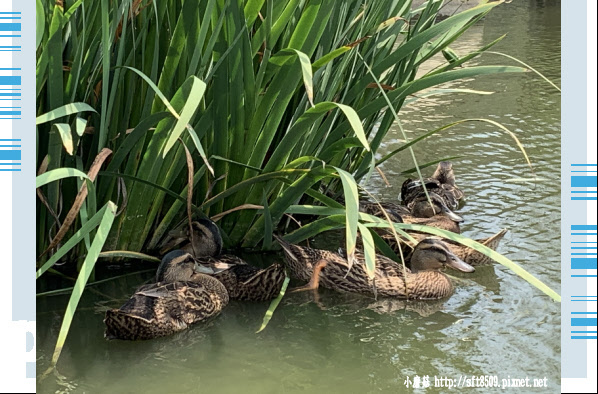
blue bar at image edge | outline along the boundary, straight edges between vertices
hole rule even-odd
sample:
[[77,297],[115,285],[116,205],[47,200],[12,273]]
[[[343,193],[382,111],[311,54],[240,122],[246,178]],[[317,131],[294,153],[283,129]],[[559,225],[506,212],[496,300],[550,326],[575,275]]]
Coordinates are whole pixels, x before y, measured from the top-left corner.
[[574,269],[597,269],[597,259],[595,258],[572,258],[571,261],[571,268]]
[[0,23],[0,31],[21,31],[21,23]]
[[21,150],[0,150],[0,160],[21,160]]
[[594,230],[594,231],[598,230],[598,225],[571,225],[571,230]]
[[21,115],[21,111],[0,111],[0,116],[5,115]]
[[597,318],[572,318],[571,321],[571,326],[597,326]]
[[0,76],[0,85],[21,85],[21,76]]
[[596,176],[572,176],[571,179],[571,187],[597,187],[597,181],[598,177]]

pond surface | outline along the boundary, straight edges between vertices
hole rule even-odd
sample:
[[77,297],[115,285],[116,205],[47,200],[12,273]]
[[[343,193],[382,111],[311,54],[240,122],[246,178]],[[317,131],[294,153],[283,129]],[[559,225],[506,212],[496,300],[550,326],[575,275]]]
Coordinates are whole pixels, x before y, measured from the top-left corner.
[[[504,378],[547,378],[549,388],[537,392],[560,392],[560,305],[502,266],[479,268],[473,275],[459,275],[455,294],[448,300],[432,303],[404,303],[370,299],[320,290],[318,303],[309,293],[287,295],[264,332],[255,334],[269,303],[232,303],[218,318],[173,336],[145,342],[106,341],[103,337],[103,311],[108,307],[118,307],[141,283],[152,278],[152,273],[133,274],[88,289],[83,296],[59,363],[61,378],[51,375],[38,384],[38,392],[134,392],[155,393],[234,392],[256,393],[333,392],[405,392],[405,378],[425,375],[458,379],[462,375],[496,375],[501,383]],[[420,164],[451,156],[462,156],[453,160],[459,186],[466,192],[467,200],[460,213],[465,219],[464,234],[476,238],[510,228],[499,250],[560,293],[560,94],[538,77],[529,73],[522,75],[500,75],[453,83],[449,86],[496,92],[488,96],[459,94],[424,98],[403,109],[401,116],[409,139],[461,118],[486,118],[499,122],[517,134],[533,162],[538,182],[521,182],[533,176],[516,144],[505,132],[484,123],[470,123],[448,129],[414,147]],[[560,2],[523,0],[499,7],[451,48],[462,55],[508,32],[507,37],[493,50],[508,53],[534,66],[559,86],[560,82]],[[38,298],[37,339],[38,375],[48,367],[68,295]],[[368,189],[382,199],[395,199],[404,178],[397,174],[414,166],[406,154],[386,162],[381,168],[392,185],[388,188],[380,178],[373,177]],[[390,152],[402,143],[402,135],[397,129],[390,134],[380,153]],[[488,54],[476,59],[476,64],[511,64],[508,59]]]

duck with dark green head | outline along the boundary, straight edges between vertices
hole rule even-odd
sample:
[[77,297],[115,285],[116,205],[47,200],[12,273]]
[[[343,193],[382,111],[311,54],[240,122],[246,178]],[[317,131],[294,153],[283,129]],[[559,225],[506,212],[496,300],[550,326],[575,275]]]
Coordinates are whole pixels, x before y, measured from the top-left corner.
[[203,220],[192,223],[194,237],[190,238],[188,230],[185,238],[179,242],[181,249],[191,254],[196,258],[199,272],[212,276],[222,282],[228,291],[230,298],[235,300],[250,301],[262,301],[275,298],[279,293],[285,278],[284,267],[280,264],[275,264],[263,269],[250,265],[242,259],[236,256],[228,254],[221,254],[222,246],[222,238],[218,226],[210,220]]
[[366,295],[413,299],[438,299],[450,296],[454,290],[451,281],[441,270],[447,267],[464,272],[473,272],[474,268],[464,262],[452,253],[442,241],[434,239],[427,239],[420,242],[411,256],[411,269],[381,255],[376,255],[376,263],[373,278],[368,275],[365,262],[365,256],[360,252],[356,252],[356,262],[350,267],[344,251],[340,253],[316,249],[290,244],[277,236],[276,238],[283,248],[286,262],[294,278],[310,282],[305,286],[295,290],[313,290],[318,288],[319,284],[326,288],[342,292],[360,293]]
[[185,329],[190,325],[218,315],[224,307],[228,304],[229,298],[228,292],[222,283],[213,277],[197,272],[197,265],[192,255],[181,250],[175,250],[164,256],[156,274],[157,283],[141,286],[125,304],[118,309],[107,310],[104,322],[106,326],[105,337],[109,339],[144,340],[169,335]]

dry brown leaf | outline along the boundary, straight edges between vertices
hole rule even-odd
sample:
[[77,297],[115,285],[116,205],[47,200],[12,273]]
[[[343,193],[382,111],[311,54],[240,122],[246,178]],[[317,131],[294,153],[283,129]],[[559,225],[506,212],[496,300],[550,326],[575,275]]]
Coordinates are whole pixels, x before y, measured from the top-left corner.
[[[56,235],[52,240],[50,244],[42,254],[38,258],[38,259],[42,257],[57,245],[59,244],[64,237],[75,220],[88,193],[87,182],[84,182],[71,208],[67,214],[65,220]],[[108,156],[112,154],[111,150],[107,148],[103,148],[94,160],[87,175],[92,182],[94,181],[102,165]]]

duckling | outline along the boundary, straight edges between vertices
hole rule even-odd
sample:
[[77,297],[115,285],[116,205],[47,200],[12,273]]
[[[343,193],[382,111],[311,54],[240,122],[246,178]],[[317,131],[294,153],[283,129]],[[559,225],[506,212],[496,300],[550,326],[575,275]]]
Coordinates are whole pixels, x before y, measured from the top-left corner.
[[395,203],[385,202],[378,203],[366,201],[360,202],[360,211],[386,220],[386,217],[380,208],[380,206],[385,210],[391,220],[396,223],[420,224],[443,229],[457,233],[460,233],[460,223],[464,221],[461,217],[450,210],[442,198],[436,194],[430,193],[430,202],[425,196],[416,198],[412,203],[410,208]]
[[[219,230],[217,226],[213,221],[205,219],[199,219],[192,222],[193,234],[197,237],[201,238],[201,242],[190,243],[190,236],[189,227],[186,221],[176,229],[170,232],[165,240],[160,246],[160,254],[164,254],[177,247],[187,253],[191,253],[194,257],[213,256],[220,255],[222,251],[222,238]],[[181,247],[180,245],[186,243]]]
[[453,286],[449,278],[439,270],[448,267],[464,272],[474,272],[474,268],[462,261],[450,251],[442,241],[434,239],[426,239],[418,243],[411,257],[411,270],[383,256],[377,255],[374,279],[370,279],[365,268],[365,256],[360,252],[355,253],[357,262],[350,268],[347,260],[344,256],[344,252],[340,253],[293,245],[276,236],[284,251],[285,259],[293,277],[310,283],[296,291],[317,289],[320,283],[325,287],[336,291],[358,293],[373,296],[377,294],[388,297],[415,299],[438,299],[448,297],[453,292]]
[[188,226],[186,226],[186,237],[178,242],[182,244],[181,249],[193,255],[197,260],[199,272],[212,276],[222,282],[226,288],[231,299],[247,301],[262,301],[275,298],[279,293],[285,278],[284,266],[280,264],[274,264],[264,269],[250,265],[240,258],[233,255],[221,255],[222,245],[222,238],[218,226],[210,220],[202,220],[192,223],[193,231],[193,241],[188,235]]
[[105,337],[109,339],[144,340],[169,335],[185,329],[190,325],[217,315],[229,303],[229,295],[224,285],[216,279],[195,271],[196,262],[190,254],[180,250],[176,250],[169,253],[163,258],[156,275],[158,283],[141,286],[125,304],[118,309],[107,310],[104,322],[106,326]]
[[429,195],[435,194],[441,197],[445,202],[447,206],[453,210],[458,208],[460,200],[464,197],[464,193],[455,185],[455,178],[451,162],[444,161],[439,163],[432,177],[423,179],[423,186],[420,180],[407,179],[403,184],[401,188],[401,197],[404,204],[409,208],[418,199],[425,198],[424,185]]

